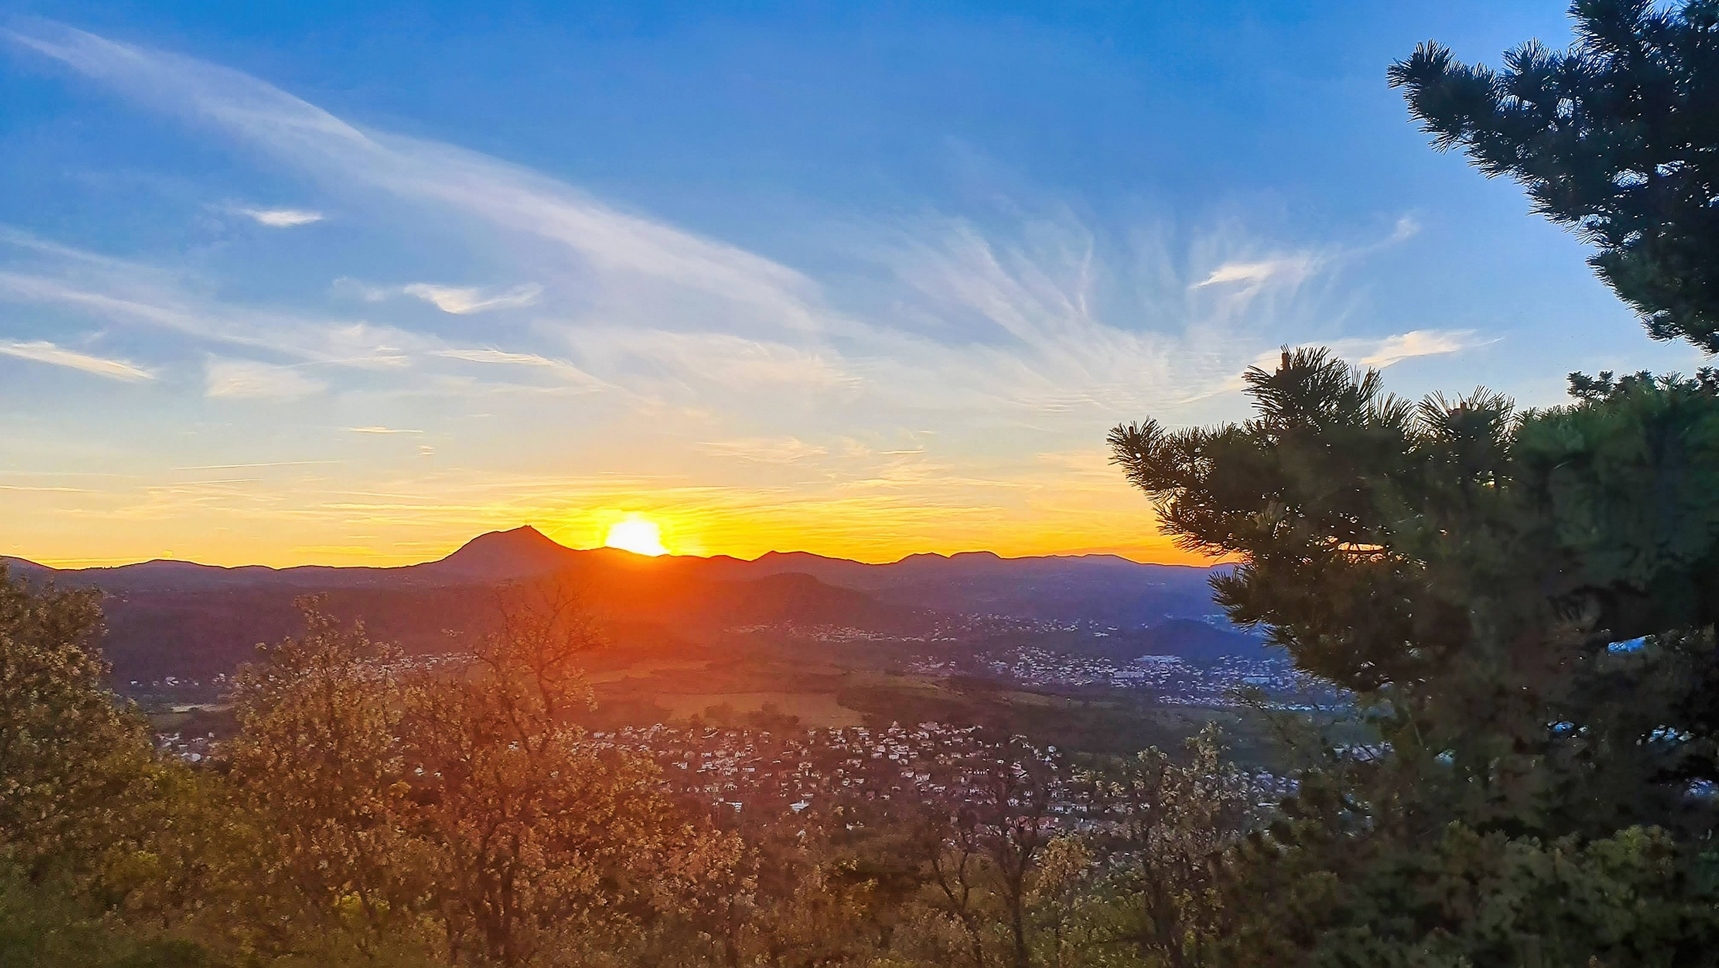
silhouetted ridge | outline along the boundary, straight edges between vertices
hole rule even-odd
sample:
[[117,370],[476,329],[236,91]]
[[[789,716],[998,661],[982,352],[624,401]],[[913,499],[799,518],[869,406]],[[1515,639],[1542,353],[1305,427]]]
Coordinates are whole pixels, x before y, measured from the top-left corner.
[[[498,586],[549,578],[578,590],[604,619],[653,640],[751,625],[827,626],[919,635],[946,616],[987,615],[1019,620],[1154,631],[1139,649],[1194,654],[1257,652],[1258,641],[1203,622],[1217,613],[1207,581],[1215,569],[1144,564],[1109,555],[1003,558],[991,552],[912,555],[890,564],[872,564],[802,552],[768,553],[751,562],[724,556],[642,556],[611,548],[580,550],[564,547],[530,525],[479,535],[439,560],[401,567],[227,567],[161,560],[106,568],[52,569],[14,559],[14,572],[32,581],[48,578],[63,586],[95,587],[106,593],[109,633],[104,648],[123,678],[184,671],[228,671],[261,641],[272,641],[298,626],[294,598],[307,593],[326,594],[336,615],[365,618],[376,635],[424,652],[451,647],[445,631],[479,635],[492,625]],[[1107,641],[1120,647],[1137,637],[1117,636]]]
[[494,582],[527,579],[556,571],[573,563],[581,553],[557,543],[529,524],[511,530],[490,532],[471,539],[450,555],[416,568],[436,577],[476,582]]

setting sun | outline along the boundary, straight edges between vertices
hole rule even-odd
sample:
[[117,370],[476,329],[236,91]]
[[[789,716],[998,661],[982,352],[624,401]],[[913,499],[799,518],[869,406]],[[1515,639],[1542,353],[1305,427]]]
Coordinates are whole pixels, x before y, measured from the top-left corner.
[[661,540],[661,531],[658,524],[637,515],[630,516],[610,526],[607,532],[604,543],[606,547],[615,548],[646,556],[658,556],[668,553]]

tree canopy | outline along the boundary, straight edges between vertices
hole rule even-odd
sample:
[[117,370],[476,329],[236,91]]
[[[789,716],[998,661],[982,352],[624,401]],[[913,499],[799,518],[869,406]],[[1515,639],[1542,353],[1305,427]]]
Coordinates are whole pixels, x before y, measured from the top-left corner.
[[[1605,933],[1621,929],[1635,945],[1651,932],[1664,957],[1634,963],[1688,964],[1694,938],[1713,938],[1716,894],[1691,873],[1711,865],[1719,764],[1719,660],[1712,631],[1719,596],[1719,385],[1708,371],[1694,379],[1602,376],[1573,382],[1576,403],[1517,414],[1509,400],[1481,389],[1459,400],[1431,397],[1416,404],[1385,393],[1379,372],[1353,369],[1324,350],[1285,351],[1278,367],[1245,374],[1256,415],[1244,423],[1171,432],[1153,420],[1115,428],[1109,443],[1130,480],[1151,495],[1166,530],[1187,547],[1242,560],[1215,582],[1219,600],[1237,622],[1264,626],[1300,667],[1348,688],[1383,743],[1356,763],[1336,754],[1291,803],[1260,868],[1271,881],[1301,871],[1290,896],[1327,876],[1346,875],[1320,913],[1303,919],[1313,952],[1453,951],[1481,965],[1505,938],[1510,958],[1535,936],[1576,960],[1615,957]],[[1561,910],[1555,881],[1566,876],[1603,896],[1704,912],[1696,921],[1618,928],[1621,909]],[[1500,902],[1503,889],[1546,898],[1547,911],[1515,914],[1509,930],[1490,940],[1473,935],[1473,906]],[[1343,932],[1374,923],[1398,925],[1390,945],[1370,926],[1363,942]],[[1453,884],[1488,885],[1462,904],[1448,903]],[[1630,887],[1599,888],[1606,877]]]
[[11,578],[4,564],[0,562],[0,854],[20,863],[32,882],[55,874],[89,876],[99,873],[98,847],[125,839],[127,812],[150,785],[152,756],[144,721],[115,703],[106,683],[107,667],[94,643],[103,628],[98,596],[88,591],[45,590],[34,594]]
[[1668,9],[1647,0],[1579,0],[1571,6],[1577,39],[1566,51],[1555,51],[1534,40],[1505,53],[1503,70],[1463,64],[1445,47],[1430,41],[1390,68],[1390,83],[1404,88],[1410,108],[1441,150],[1460,147],[1487,176],[1509,175],[1524,184],[1537,212],[1576,230],[1600,250],[1588,261],[1624,301],[1640,314],[1654,339],[1685,338],[1710,353],[1719,352],[1719,109],[1719,1],[1687,0]]

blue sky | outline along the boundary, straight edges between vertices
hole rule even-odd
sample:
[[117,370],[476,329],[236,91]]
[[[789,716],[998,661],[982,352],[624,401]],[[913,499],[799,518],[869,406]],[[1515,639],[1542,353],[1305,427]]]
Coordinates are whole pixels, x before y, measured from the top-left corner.
[[920,550],[1088,551],[1171,558],[1144,505],[1105,462],[1104,431],[1148,414],[1178,425],[1243,416],[1238,372],[1282,344],[1324,343],[1378,366],[1405,395],[1489,385],[1537,406],[1559,402],[1570,369],[1693,369],[1695,351],[1653,342],[1585,267],[1580,243],[1528,213],[1520,191],[1428,149],[1383,72],[1427,37],[1482,61],[1531,36],[1561,45],[1568,31],[1561,3],[811,4],[345,5],[16,3],[0,7],[0,414],[9,445],[0,460],[6,552],[65,563],[180,556],[225,563],[396,562],[435,556],[477,531],[531,521],[570,544],[592,544],[622,515],[656,518],[673,550],[745,554],[792,547],[880,560]]

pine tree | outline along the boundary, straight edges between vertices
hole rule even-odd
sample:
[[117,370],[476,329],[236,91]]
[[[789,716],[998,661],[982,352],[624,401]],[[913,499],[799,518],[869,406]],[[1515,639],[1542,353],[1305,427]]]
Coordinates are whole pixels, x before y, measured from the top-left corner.
[[1719,352],[1719,1],[1689,0],[1667,11],[1646,0],[1580,0],[1570,8],[1576,23],[1576,43],[1561,53],[1531,41],[1506,53],[1503,71],[1458,63],[1449,49],[1430,41],[1390,69],[1391,83],[1406,89],[1407,103],[1441,150],[1461,147],[1487,176],[1509,175],[1524,184],[1537,212],[1576,230],[1600,250],[1588,261],[1617,294],[1640,314],[1654,339],[1687,339],[1710,353]]
[[1171,432],[1152,421],[1116,428],[1109,442],[1131,481],[1152,496],[1165,528],[1187,548],[1236,557],[1241,564],[1216,582],[1219,600],[1237,622],[1264,625],[1301,668],[1347,688],[1383,744],[1365,757],[1335,755],[1284,808],[1282,821],[1253,843],[1254,878],[1236,903],[1276,898],[1259,930],[1238,939],[1247,961],[1408,964],[1421,957],[1485,964],[1707,964],[1719,959],[1719,897],[1712,834],[1719,816],[1719,659],[1713,636],[1719,609],[1719,382],[1710,371],[1691,379],[1636,377],[1573,380],[1574,405],[1519,415],[1496,393],[1413,403],[1385,394],[1378,372],[1354,370],[1320,350],[1286,351],[1278,368],[1245,375],[1256,416],[1244,424]]

